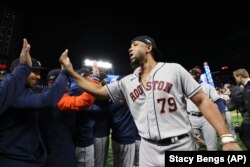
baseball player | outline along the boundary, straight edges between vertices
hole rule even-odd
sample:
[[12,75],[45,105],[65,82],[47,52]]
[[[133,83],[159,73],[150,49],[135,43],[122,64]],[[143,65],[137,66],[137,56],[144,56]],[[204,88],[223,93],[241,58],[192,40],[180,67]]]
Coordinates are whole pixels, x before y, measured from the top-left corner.
[[6,75],[4,79],[0,81],[0,95],[1,93],[0,100],[0,113],[1,115],[4,110],[17,98],[24,86],[30,73],[31,73],[31,67],[32,63],[31,58],[29,53],[30,47],[26,39],[23,39],[23,47],[20,55],[19,62],[20,64],[15,68],[11,74]]
[[[53,86],[45,92],[39,93],[34,93],[31,88],[40,80],[40,73],[43,68],[38,60],[32,58],[32,71],[27,79],[25,87],[23,87],[21,93],[6,111],[0,117],[0,153],[0,166],[9,167],[13,166],[24,167],[42,167],[46,158],[46,152],[43,141],[41,138],[40,130],[38,128],[37,111],[52,108],[57,105],[58,100],[59,101],[66,89],[67,80],[67,76],[65,72],[61,71]],[[11,64],[11,69],[13,69],[19,64],[19,60],[15,59]],[[67,50],[66,51],[61,54],[65,54]]]
[[235,139],[237,139],[237,136],[235,132],[234,128],[232,124],[232,118],[231,113],[228,109],[226,104],[227,104],[230,99],[229,94],[230,96],[230,92],[229,88],[225,87],[223,88],[219,88],[217,91],[217,92],[219,95],[222,100],[223,98],[223,101],[225,105],[225,111],[227,111],[223,114],[225,114],[225,118],[229,129],[232,134],[233,134]]
[[[96,100],[95,102],[95,106],[99,108],[99,112],[91,112],[93,113],[93,117],[95,121],[95,129],[94,134],[95,138],[94,145],[94,153],[95,163],[95,167],[105,167],[107,162],[109,148],[110,138],[109,140],[110,130],[111,126],[112,116],[109,109],[113,102],[108,99],[109,100]],[[102,85],[102,86],[108,83],[108,78],[106,74],[101,72],[99,78]]]
[[[56,106],[52,108],[46,108],[41,111],[38,118],[39,123],[39,127],[41,134],[47,153],[47,157],[44,166],[47,167],[53,167],[57,166],[64,167],[75,166],[76,162],[75,151],[75,144],[73,136],[74,128],[75,113],[69,112],[63,112]],[[47,73],[47,79],[48,89],[53,86],[61,71],[61,69],[53,69]]]
[[132,167],[134,163],[135,155],[135,146],[136,126],[133,119],[130,111],[127,105],[125,100],[119,100],[121,101],[116,101],[110,106],[110,110],[112,113],[112,136],[112,143],[113,157],[113,161],[114,167]]
[[[187,99],[187,112],[189,116],[189,119],[191,123],[194,130],[195,135],[202,136],[204,139],[207,150],[217,150],[217,135],[215,130],[213,126],[210,124],[197,107],[190,99]],[[221,99],[216,90],[216,89],[209,84],[207,83],[201,83],[201,85],[203,92],[207,94],[208,96],[212,101],[220,107],[217,108],[221,109],[222,110],[220,111],[225,113],[225,106],[222,99]],[[190,73],[197,82],[200,83],[200,76],[202,73],[202,71],[200,67],[197,66],[190,70]]]
[[[79,167],[86,166],[90,167],[94,167],[94,130],[95,122],[91,116],[90,117],[90,112],[86,112],[86,110],[93,110],[93,105],[95,98],[90,95],[76,85],[72,84],[74,85],[70,87],[68,94],[71,96],[63,96],[63,97],[58,104],[59,108],[63,110],[67,109],[71,111],[79,111],[76,113],[75,124],[75,133],[74,138],[75,136],[76,151],[75,149],[76,157],[76,166]],[[86,68],[82,68],[77,71],[82,77],[85,77],[97,84],[99,84],[99,82],[95,80],[92,79],[92,72]]]
[[141,142],[139,162],[141,166],[165,166],[165,150],[195,150],[195,144],[192,136],[190,135],[191,127],[186,110],[185,96],[190,98],[198,107],[203,114],[215,128],[222,139],[223,150],[241,150],[228,130],[218,110],[205,93],[201,91],[201,87],[183,67],[176,63],[169,63],[159,62],[162,55],[156,46],[155,40],[148,36],[138,36],[131,41],[131,45],[129,53],[131,64],[138,64],[141,68],[141,72],[137,74],[131,74],[118,81],[113,82],[102,87],[95,85],[83,78],[75,72],[71,63],[67,55],[61,55],[60,60],[63,67],[78,85],[98,98],[104,99],[109,97],[113,100],[120,99],[125,99],[128,105],[141,137]]
[[[135,143],[135,154],[134,163],[134,167],[138,167],[140,166],[139,163],[139,154],[140,148],[141,138],[139,134],[137,127],[136,129],[136,133],[135,140],[136,138]],[[132,65],[132,69],[133,69],[135,74],[139,73],[141,72],[141,68],[139,66],[135,65],[134,68]]]

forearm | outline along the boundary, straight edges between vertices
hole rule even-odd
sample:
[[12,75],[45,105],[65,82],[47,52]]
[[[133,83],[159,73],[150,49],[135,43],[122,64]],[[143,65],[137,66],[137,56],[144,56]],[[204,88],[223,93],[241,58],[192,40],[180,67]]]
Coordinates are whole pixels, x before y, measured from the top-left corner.
[[208,99],[207,101],[203,101],[199,108],[202,113],[204,116],[213,127],[214,127],[218,134],[220,136],[224,134],[228,134],[229,132],[229,131],[225,122],[223,118],[216,105],[210,101]]
[[67,71],[68,73],[71,77],[77,84],[80,87],[85,91],[88,92],[95,97],[99,99],[107,99],[109,97],[107,92],[106,92],[105,88],[98,84],[98,85],[88,80],[80,75],[74,71]]

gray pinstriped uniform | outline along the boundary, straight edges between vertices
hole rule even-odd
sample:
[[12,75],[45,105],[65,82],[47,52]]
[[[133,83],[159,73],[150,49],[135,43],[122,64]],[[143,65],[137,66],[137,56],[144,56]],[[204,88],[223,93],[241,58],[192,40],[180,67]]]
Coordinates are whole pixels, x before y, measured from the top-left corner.
[[[139,134],[142,138],[158,140],[177,136],[191,132],[191,127],[186,110],[186,104],[185,97],[191,98],[195,94],[202,88],[182,66],[176,63],[163,63],[159,62],[152,70],[148,78],[146,85],[144,86],[140,83],[138,74],[131,74],[123,78],[119,81],[106,85],[106,88],[112,100],[123,99],[125,98],[129,107],[139,132]],[[154,166],[164,166],[164,150],[177,150],[184,145],[181,149],[185,150],[194,149],[182,142],[192,142],[192,140],[181,140],[177,143],[181,145],[174,147],[157,147],[153,149],[145,145],[144,140],[141,144],[141,147],[148,147],[146,149],[140,150],[140,166],[142,162],[147,162]],[[141,155],[143,150],[148,151]]]
[[[207,149],[208,150],[217,150],[217,135],[215,130],[212,126],[201,113],[196,105],[189,99],[187,101],[187,111],[189,114],[189,118],[195,133],[198,134],[200,134],[204,139]],[[210,99],[214,102],[220,98],[214,87],[207,83],[201,83],[201,85],[203,92],[207,94]]]

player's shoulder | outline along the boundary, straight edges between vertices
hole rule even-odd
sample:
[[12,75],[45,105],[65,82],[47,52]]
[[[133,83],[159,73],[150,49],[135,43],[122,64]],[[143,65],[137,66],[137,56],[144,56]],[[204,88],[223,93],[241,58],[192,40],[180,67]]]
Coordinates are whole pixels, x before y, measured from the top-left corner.
[[201,86],[208,89],[215,89],[213,86],[208,83],[204,82],[200,84],[202,85]]
[[160,62],[157,64],[161,64],[165,66],[165,67],[174,68],[172,67],[177,68],[183,68],[183,66],[178,63],[172,62]]
[[122,80],[119,81],[123,81],[130,80],[130,81],[135,79],[139,77],[139,74],[132,74],[134,73],[127,75],[120,79]]

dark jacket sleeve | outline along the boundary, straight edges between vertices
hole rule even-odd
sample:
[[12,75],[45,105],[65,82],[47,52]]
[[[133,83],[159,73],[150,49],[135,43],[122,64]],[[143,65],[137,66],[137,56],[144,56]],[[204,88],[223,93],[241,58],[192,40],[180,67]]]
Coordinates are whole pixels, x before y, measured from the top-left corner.
[[0,84],[0,114],[3,112],[13,103],[20,94],[22,90],[23,90],[28,77],[31,72],[31,67],[25,64],[19,64],[14,70],[14,71],[6,76]]
[[233,99],[229,99],[227,102],[227,105],[228,111],[235,111],[233,110],[237,109],[237,104]]
[[225,113],[226,111],[225,101],[222,99],[221,98],[217,99],[214,103],[218,106],[218,108],[221,113]]
[[248,82],[244,88],[244,92],[243,97],[244,97],[245,107],[248,113],[250,114],[250,81],[248,81]]
[[50,107],[48,108],[54,107],[52,108],[57,107],[57,104],[63,95],[65,93],[68,80],[67,76],[66,76],[65,72],[62,71],[54,83],[53,86],[46,91],[41,93],[33,93],[31,92],[27,93],[27,92],[20,95],[16,101],[12,106],[12,107],[17,108],[41,108],[45,108]]

